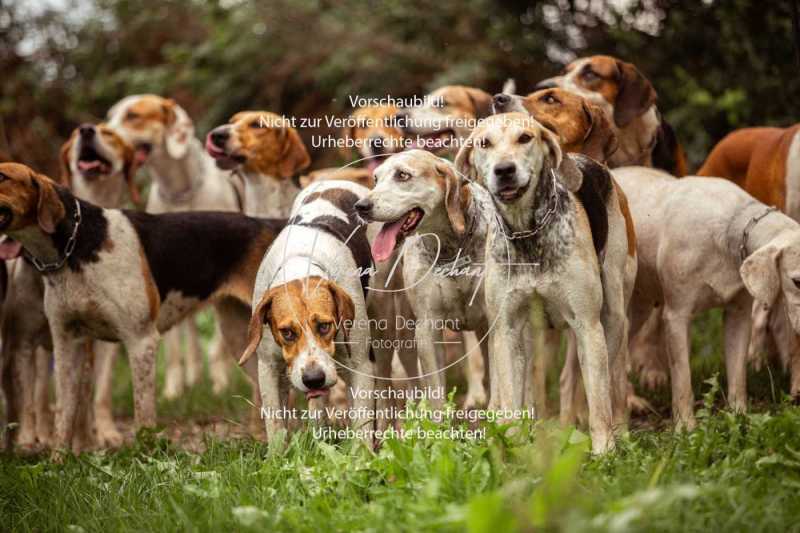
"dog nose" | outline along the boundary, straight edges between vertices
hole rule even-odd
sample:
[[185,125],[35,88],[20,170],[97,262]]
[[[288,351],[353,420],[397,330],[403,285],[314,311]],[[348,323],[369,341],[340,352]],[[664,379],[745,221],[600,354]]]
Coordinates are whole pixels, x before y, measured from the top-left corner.
[[556,78],[549,78],[539,82],[534,88],[535,92],[536,91],[544,89],[553,88],[559,87],[555,79]]
[[367,198],[362,198],[355,203],[354,206],[357,212],[362,215],[366,215],[369,214],[373,206],[373,204],[371,200]]
[[367,141],[367,145],[370,150],[371,154],[376,156],[384,154],[385,150],[383,145],[382,138],[378,136],[371,136]]
[[79,127],[79,133],[82,138],[87,140],[93,138],[95,134],[95,129],[93,125],[89,124],[84,124]]
[[495,112],[500,113],[504,112],[508,105],[511,101],[511,96],[504,93],[498,93],[493,96],[493,103],[495,110]]
[[326,378],[322,369],[317,366],[313,366],[308,369],[304,370],[302,376],[302,383],[310,390],[319,390],[325,386]]
[[494,168],[494,173],[497,178],[501,181],[507,181],[513,179],[515,175],[516,171],[516,167],[515,163],[511,162],[505,162],[503,163],[498,163]]
[[210,134],[211,140],[213,144],[219,147],[223,147],[229,138],[230,137],[229,133],[224,126],[214,129]]

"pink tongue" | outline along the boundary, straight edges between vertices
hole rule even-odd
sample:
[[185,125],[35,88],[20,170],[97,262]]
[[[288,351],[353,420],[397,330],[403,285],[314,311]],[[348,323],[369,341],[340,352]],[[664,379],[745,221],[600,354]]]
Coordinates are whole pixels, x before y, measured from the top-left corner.
[[369,159],[367,162],[367,168],[372,172],[380,165],[381,161],[376,158],[372,158],[374,159]]
[[22,247],[21,243],[12,239],[6,239],[2,242],[0,242],[0,259],[5,260],[9,260],[17,258],[21,253]]
[[379,262],[386,261],[391,255],[396,245],[397,237],[401,230],[402,226],[406,219],[406,216],[397,221],[392,223],[385,223],[376,237],[372,246],[372,254],[374,259]]
[[99,167],[102,163],[98,160],[96,161],[78,161],[78,166],[80,170],[87,170]]

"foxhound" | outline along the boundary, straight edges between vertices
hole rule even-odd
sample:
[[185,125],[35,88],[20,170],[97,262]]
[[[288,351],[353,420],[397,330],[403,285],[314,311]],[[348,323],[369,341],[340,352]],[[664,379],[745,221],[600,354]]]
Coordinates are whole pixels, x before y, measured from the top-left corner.
[[673,415],[677,427],[691,429],[695,424],[689,360],[690,353],[689,328],[692,316],[716,306],[725,308],[724,340],[729,403],[734,409],[742,411],[746,408],[746,361],[752,326],[752,317],[776,307],[786,313],[788,322],[795,333],[800,330],[800,225],[779,211],[758,201],[731,182],[715,178],[695,177],[676,179],[660,171],[643,168],[614,169],[613,174],[627,195],[636,224],[639,267],[631,309],[631,332],[635,333],[651,310],[657,308],[669,360]]
[[[366,227],[356,215],[354,206],[368,191],[352,182],[325,181],[314,185],[297,197],[289,222],[261,262],[253,296],[253,311],[248,334],[248,344],[239,362],[243,364],[257,354],[263,416],[266,426],[268,439],[274,439],[280,431],[287,429],[285,417],[278,415],[287,404],[289,385],[306,395],[309,400],[323,396],[338,382],[340,373],[349,377],[348,391],[355,413],[350,422],[364,440],[371,439],[375,400],[373,393],[375,371],[370,343],[370,327],[365,300],[372,264]],[[270,336],[263,333],[265,323],[269,326]]]
[[244,202],[244,212],[251,216],[287,218],[299,189],[292,178],[309,166],[310,158],[303,142],[296,130],[287,119],[273,113],[260,111],[244,111],[236,114],[225,124],[215,128],[207,134],[205,148],[220,169],[232,170],[241,175],[245,185]]
[[[236,347],[244,338],[254,281],[260,259],[285,222],[269,219],[253,219],[237,213],[193,212],[154,215],[133,211],[104,209],[80,199],[45,176],[19,163],[0,164],[0,231],[8,237],[0,249],[3,258],[23,257],[40,266],[45,279],[44,304],[54,346],[57,402],[54,445],[57,450],[80,451],[80,443],[73,440],[75,424],[90,364],[86,351],[87,341],[123,342],[129,355],[133,379],[136,429],[155,425],[155,354],[160,334],[207,303],[222,299],[232,303],[224,307],[230,314],[220,314],[226,341]],[[247,370],[255,381],[255,369],[252,364]],[[253,396],[258,401],[257,385]]]
[[656,106],[657,94],[652,84],[634,65],[606,55],[597,55],[577,59],[566,66],[561,75],[544,80],[537,85],[536,89],[559,87],[578,94],[599,107],[610,117],[619,143],[618,149],[608,160],[608,166],[612,168],[630,165],[656,166],[678,176],[687,174],[686,157],[670,125],[666,122]]
[[570,327],[576,334],[578,356],[587,394],[592,450],[599,454],[614,448],[613,423],[625,419],[624,348],[626,326],[624,281],[628,250],[626,226],[617,194],[606,168],[585,156],[564,155],[554,134],[524,113],[504,113],[481,121],[457,156],[456,167],[468,178],[478,180],[487,187],[498,213],[486,245],[486,300],[489,322],[496,322],[490,333],[492,402],[505,409],[519,409],[532,401],[526,379],[531,369],[531,354],[545,349],[544,329]]
[[[186,111],[173,100],[150,94],[126,96],[108,110],[108,122],[135,150],[137,162],[145,167],[153,181],[145,210],[154,214],[185,211],[208,210],[238,212],[242,210],[241,192],[238,182],[227,172],[217,169],[212,158],[204,153],[203,146],[194,135],[194,124]],[[195,322],[191,319],[166,335],[167,366],[164,393],[165,398],[177,398],[182,392],[185,385],[191,386],[199,380],[202,372],[202,356]],[[227,388],[229,361],[223,353],[224,347],[216,341],[209,354],[209,365],[214,391],[218,393]],[[184,351],[181,347],[182,333],[186,338],[188,348]],[[181,360],[185,363],[185,376]],[[221,333],[217,331],[217,341]]]
[[[16,441],[19,448],[28,449],[47,444],[51,433],[51,416],[48,396],[49,360],[52,344],[43,305],[44,284],[42,276],[34,263],[17,259],[10,262],[13,283],[4,304],[6,318],[3,329],[3,359],[11,366],[12,386],[7,395],[12,397],[19,420],[19,428]],[[107,208],[120,207],[127,193],[134,204],[139,202],[139,194],[135,182],[136,164],[132,148],[106,125],[84,124],[75,129],[61,151],[62,183],[70,187],[77,197]],[[111,373],[115,360],[116,350],[113,344],[97,342],[94,347],[96,362],[96,393],[94,405],[94,426],[96,439],[100,446],[118,446],[122,439],[114,424],[111,409]],[[92,440],[90,435],[80,435],[87,444]],[[84,422],[81,427],[89,431],[88,423]]]

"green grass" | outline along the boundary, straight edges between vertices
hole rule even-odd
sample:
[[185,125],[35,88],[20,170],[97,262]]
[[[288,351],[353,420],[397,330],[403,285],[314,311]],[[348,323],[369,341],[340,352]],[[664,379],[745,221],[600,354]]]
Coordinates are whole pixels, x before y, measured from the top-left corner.
[[[588,455],[588,438],[579,430],[559,428],[555,422],[520,423],[510,426],[487,424],[486,440],[389,440],[375,453],[354,442],[323,442],[314,439],[308,430],[292,434],[284,448],[249,439],[219,440],[209,435],[203,437],[204,453],[191,453],[153,432],[140,434],[133,445],[116,452],[68,457],[62,466],[40,457],[0,457],[0,529],[14,531],[81,530],[212,531],[464,531],[482,532],[525,531],[800,531],[800,410],[785,399],[786,381],[775,369],[750,376],[757,413],[739,416],[723,409],[722,380],[710,376],[719,371],[719,315],[709,314],[695,324],[694,385],[699,394],[698,428],[689,434],[643,429],[663,422],[657,414],[619,439],[617,451],[600,459]],[[234,393],[214,399],[204,382],[178,401],[158,405],[163,425],[212,415],[245,420],[247,390],[243,381],[237,380]],[[131,415],[125,372],[118,372],[119,416]],[[659,414],[669,407],[668,393],[651,396]],[[431,421],[416,421],[406,427],[439,427]]]

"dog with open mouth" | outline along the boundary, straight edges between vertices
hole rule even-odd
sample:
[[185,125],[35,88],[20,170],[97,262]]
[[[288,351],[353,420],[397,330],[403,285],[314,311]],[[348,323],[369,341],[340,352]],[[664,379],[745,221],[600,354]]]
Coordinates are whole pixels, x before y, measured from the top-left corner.
[[[55,449],[80,451],[81,446],[73,439],[80,403],[85,400],[84,385],[88,380],[87,341],[123,342],[130,359],[133,382],[136,429],[155,426],[155,356],[160,334],[209,303],[224,303],[220,317],[225,344],[240,352],[245,339],[252,295],[259,262],[286,220],[256,219],[237,213],[213,212],[189,212],[155,215],[134,211],[101,208],[80,199],[48,178],[17,162],[0,164],[0,232],[13,238],[0,244],[0,253],[5,259],[22,256],[45,276],[44,305],[54,346],[57,401]],[[248,375],[257,383],[255,364],[247,365]],[[258,405],[258,389],[254,382],[253,402]]]
[[427,96],[425,105],[418,107],[402,109],[398,114],[399,122],[405,136],[415,139],[416,147],[444,156],[454,157],[462,144],[467,138],[478,120],[492,114],[492,95],[478,88],[458,85],[450,85],[438,88]]
[[[372,429],[374,408],[375,367],[370,342],[370,328],[365,301],[372,263],[366,225],[357,216],[354,206],[369,190],[354,183],[342,181],[325,181],[313,185],[298,196],[288,224],[262,260],[253,296],[253,312],[249,328],[249,342],[239,362],[243,365],[256,353],[259,361],[259,378],[268,439],[287,427],[285,418],[268,415],[287,406],[289,392],[286,381],[311,400],[325,396],[343,375],[349,384],[348,393],[356,413],[350,424],[360,430]],[[265,323],[272,335],[264,334]],[[362,437],[371,439],[371,435],[362,432]]]
[[242,111],[232,116],[228,123],[215,128],[206,135],[205,149],[220,169],[232,170],[242,176],[244,183],[244,212],[251,216],[274,217],[287,217],[300,188],[292,178],[310,165],[310,156],[299,134],[289,121],[274,113],[263,111]]
[[[231,212],[242,212],[242,193],[240,181],[228,171],[219,169],[204,150],[203,145],[195,136],[194,123],[186,111],[175,100],[152,94],[126,96],[110,108],[107,114],[107,124],[134,148],[137,163],[145,168],[152,180],[146,207],[146,212],[155,214],[175,212],[209,210]],[[185,387],[195,385],[202,375],[203,361],[196,324],[191,319],[165,335],[167,362],[164,396],[171,400],[182,394]],[[219,343],[222,334],[217,330],[209,355],[209,365],[214,391],[220,393],[228,387],[231,354],[225,354],[226,347]],[[186,337],[186,350],[182,345],[182,337]]]
[[[478,339],[484,339],[488,333],[481,269],[474,267],[473,263],[483,264],[487,231],[494,212],[494,206],[486,190],[474,183],[462,180],[451,163],[426,151],[412,150],[391,156],[375,170],[376,187],[355,206],[363,219],[384,223],[372,245],[373,258],[379,262],[387,261],[404,244],[402,272],[409,303],[417,320],[415,339],[422,372],[430,390],[443,389],[444,372],[438,372],[445,360],[442,328],[436,329],[437,319],[448,319],[459,325],[459,330],[476,331]],[[485,368],[489,368],[488,351],[484,349]]]

